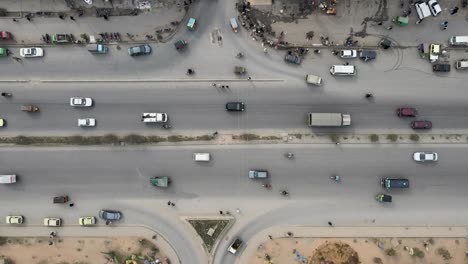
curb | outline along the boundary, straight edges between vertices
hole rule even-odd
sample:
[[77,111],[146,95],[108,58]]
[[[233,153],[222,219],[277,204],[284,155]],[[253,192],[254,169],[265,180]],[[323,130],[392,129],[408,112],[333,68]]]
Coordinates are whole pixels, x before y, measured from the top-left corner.
[[0,80],[0,83],[27,83],[31,82],[31,80]]
[[223,82],[284,82],[284,79],[250,79],[252,80],[244,79],[232,79],[208,78],[206,79],[145,79],[123,80],[39,80],[39,82],[44,83],[127,83],[131,82],[134,83],[157,82],[214,82],[218,81]]

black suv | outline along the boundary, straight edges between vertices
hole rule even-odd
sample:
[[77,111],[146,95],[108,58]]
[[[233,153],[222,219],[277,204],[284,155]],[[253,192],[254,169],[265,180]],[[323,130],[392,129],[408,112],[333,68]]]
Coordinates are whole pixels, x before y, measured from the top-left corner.
[[451,66],[450,64],[436,64],[434,65],[433,66],[433,71],[436,72],[450,72]]
[[238,111],[240,112],[245,110],[245,106],[243,102],[229,102],[227,103],[226,104],[226,110],[229,111]]
[[408,179],[400,178],[393,178],[395,179],[387,178],[382,178],[381,180],[381,184],[383,188],[387,189],[400,188],[409,188],[409,181]]

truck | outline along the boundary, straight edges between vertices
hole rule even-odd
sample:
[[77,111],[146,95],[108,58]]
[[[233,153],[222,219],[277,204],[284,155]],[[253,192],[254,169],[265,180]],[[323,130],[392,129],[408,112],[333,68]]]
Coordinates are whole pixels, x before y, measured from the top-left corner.
[[309,113],[308,116],[308,124],[310,127],[315,126],[329,127],[332,126],[347,126],[351,125],[351,115],[349,114],[335,113]]
[[233,243],[229,246],[228,251],[233,254],[236,254],[237,250],[240,248],[243,243],[243,242],[240,238],[236,238]]

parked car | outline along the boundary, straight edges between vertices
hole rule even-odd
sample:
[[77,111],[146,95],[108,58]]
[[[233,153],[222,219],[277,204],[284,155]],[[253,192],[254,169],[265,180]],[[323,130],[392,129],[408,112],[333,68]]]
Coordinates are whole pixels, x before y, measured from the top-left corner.
[[12,38],[12,34],[10,32],[6,31],[0,31],[0,39],[3,40],[11,40]]
[[438,154],[435,152],[415,152],[413,155],[414,162],[415,161],[420,162],[433,161],[437,161],[438,159]]
[[44,52],[42,48],[34,47],[30,47],[32,48],[21,48],[20,51],[20,56],[22,57],[29,58],[38,57],[42,57],[44,54]]
[[359,56],[360,59],[366,62],[372,60],[376,58],[376,52],[372,50],[361,50]]
[[168,117],[167,113],[142,113],[141,121],[145,123],[165,123],[168,121]]
[[250,170],[248,175],[250,179],[264,179],[268,178],[268,171],[264,170]]
[[46,226],[50,226],[52,227],[61,226],[61,218],[55,217],[48,217],[43,219],[45,220],[43,222],[45,227]]
[[398,108],[397,111],[397,116],[402,117],[416,117],[417,115],[417,110],[414,108],[406,107],[402,107],[404,108]]
[[287,62],[295,64],[301,64],[302,60],[300,56],[293,54],[286,54],[284,60]]
[[93,104],[93,100],[90,98],[77,97],[73,97],[71,98],[70,99],[70,106],[79,107],[91,107]]
[[341,58],[356,58],[357,56],[357,50],[341,50],[340,53],[339,52]]
[[433,16],[437,16],[438,14],[442,12],[442,10],[440,6],[437,1],[438,0],[429,0],[428,3],[430,10]]
[[6,120],[1,118],[0,119],[0,127],[4,127],[6,124]]
[[400,178],[393,178],[395,179],[387,178],[382,178],[381,181],[381,186],[386,189],[401,188],[409,188],[409,181],[408,179]]
[[8,215],[10,216],[6,216],[6,223],[9,224],[23,224],[24,220],[24,217],[22,216],[12,216]]
[[79,225],[85,226],[89,226],[97,224],[96,223],[96,218],[93,216],[89,216],[91,217],[80,217],[79,220]]
[[94,127],[96,124],[96,119],[94,118],[80,118],[82,119],[78,119],[78,126],[81,127]]
[[17,179],[17,175],[13,175],[15,174],[11,175],[0,175],[0,184],[11,184],[16,183]]
[[120,220],[121,218],[121,212],[113,210],[102,209],[101,211],[100,209],[99,216],[100,218],[106,220]]
[[433,71],[436,72],[450,72],[451,66],[450,64],[434,64],[433,67]]
[[135,46],[128,48],[128,54],[131,56],[137,56],[150,54],[152,50],[151,46],[147,45],[138,45],[140,46]]
[[229,252],[233,254],[237,254],[236,253],[243,243],[243,242],[240,238],[236,238],[230,245],[228,249]]
[[227,111],[244,111],[245,109],[245,104],[242,102],[230,102],[226,103],[226,107],[225,105]]
[[429,6],[426,2],[419,2],[415,4],[415,9],[416,7],[417,14],[420,20],[424,19],[425,18],[430,16],[431,14],[431,12]]
[[423,120],[416,120],[411,122],[411,127],[414,129],[431,129],[432,127],[432,123],[431,121]]

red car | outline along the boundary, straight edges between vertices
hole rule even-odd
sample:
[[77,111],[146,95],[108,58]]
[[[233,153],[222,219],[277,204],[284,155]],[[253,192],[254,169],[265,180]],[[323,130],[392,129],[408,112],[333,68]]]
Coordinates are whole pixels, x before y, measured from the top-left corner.
[[8,40],[12,39],[12,34],[10,32],[6,31],[0,31],[0,38],[3,40]]
[[410,108],[407,107],[403,108],[398,108],[397,111],[397,116],[402,117],[416,117],[417,115],[417,110],[414,108]]
[[425,121],[420,120],[419,121],[415,121],[411,122],[411,127],[414,129],[431,129],[432,127],[432,123],[431,121],[423,120]]

